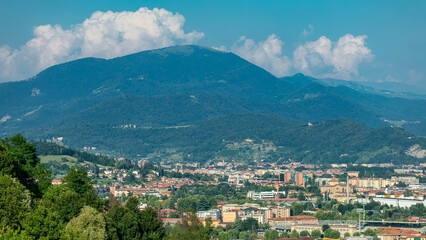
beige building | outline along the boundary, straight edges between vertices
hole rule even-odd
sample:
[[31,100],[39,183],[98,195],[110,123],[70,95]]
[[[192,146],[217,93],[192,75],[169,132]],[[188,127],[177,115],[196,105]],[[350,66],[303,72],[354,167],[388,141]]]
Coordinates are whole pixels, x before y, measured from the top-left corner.
[[377,234],[377,237],[381,240],[409,240],[413,239],[420,240],[424,240],[426,237],[426,236],[422,236],[419,232],[412,230],[400,229],[396,229],[398,230],[390,230],[381,232]]
[[[355,224],[331,224],[329,225],[331,229],[336,230],[340,232],[342,237],[345,233],[349,233],[351,235],[357,231],[356,226]],[[314,230],[322,230],[322,225],[318,224],[293,224],[295,225],[291,225],[291,231],[297,230],[300,234],[301,231],[307,231],[310,233]]]
[[233,211],[222,212],[222,221],[226,223],[228,223],[235,222],[238,218],[238,211],[233,210]]

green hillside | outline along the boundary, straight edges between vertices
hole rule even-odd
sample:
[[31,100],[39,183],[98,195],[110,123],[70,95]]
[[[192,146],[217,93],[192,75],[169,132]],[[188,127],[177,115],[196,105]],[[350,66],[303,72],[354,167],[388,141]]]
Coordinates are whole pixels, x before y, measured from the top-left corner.
[[[186,125],[170,127],[125,127],[96,124],[60,127],[56,129],[41,129],[30,133],[40,138],[63,137],[63,143],[76,148],[81,148],[87,145],[110,151],[115,154],[130,157],[147,157],[157,161],[176,159],[177,155],[186,161],[202,162],[226,158],[231,159],[238,153],[232,145],[245,143],[246,138],[254,140],[253,144],[245,147],[245,161],[254,161],[259,152],[266,161],[293,160],[311,163],[346,163],[387,162],[391,161],[409,163],[421,162],[425,160],[408,156],[404,151],[417,144],[426,149],[426,139],[418,137],[399,128],[371,128],[360,123],[349,120],[329,120],[311,124],[273,115],[253,114],[233,114],[204,120]],[[268,151],[263,150],[269,147]]]
[[[155,107],[151,103],[159,99],[148,97],[169,96],[171,97],[187,93],[207,93],[213,96],[221,96],[238,100],[222,109],[208,111],[201,117],[197,117],[197,108],[175,116],[184,122],[188,119],[193,121],[230,113],[252,112],[269,114],[272,110],[267,107],[259,109],[259,105],[274,105],[274,113],[287,117],[312,122],[340,118],[350,119],[362,122],[370,126],[381,126],[390,125],[384,119],[399,121],[404,120],[426,122],[426,100],[397,98],[359,92],[347,87],[334,87],[321,85],[314,79],[300,74],[278,79],[262,69],[233,54],[199,46],[176,46],[167,48],[142,52],[109,60],[93,58],[80,59],[51,67],[41,72],[29,80],[0,84],[0,128],[0,135],[5,136],[30,129],[49,125],[74,115],[90,113],[96,117],[102,106],[121,107],[118,103],[124,99],[135,97],[135,102],[150,105],[155,114]],[[162,121],[156,123],[157,116],[149,117],[146,111],[134,115],[144,115],[145,122],[151,122],[155,125],[161,125]],[[168,103],[164,98],[158,101],[157,106]],[[110,108],[112,113],[127,110]],[[176,101],[173,107],[179,108],[180,101]],[[159,106],[159,109],[167,108],[171,105]],[[242,104],[243,112],[239,106],[232,106]],[[216,107],[214,101],[210,107]]]

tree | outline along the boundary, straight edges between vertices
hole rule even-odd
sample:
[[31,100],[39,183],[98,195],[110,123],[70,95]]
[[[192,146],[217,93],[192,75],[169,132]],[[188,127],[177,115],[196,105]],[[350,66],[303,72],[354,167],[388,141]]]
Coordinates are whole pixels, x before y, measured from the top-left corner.
[[158,240],[163,239],[164,235],[164,229],[161,221],[158,217],[156,211],[152,208],[149,207],[139,213],[139,220],[138,218],[143,234],[143,239],[150,240]]
[[105,239],[106,235],[106,223],[104,218],[102,214],[95,209],[89,206],[87,206],[82,209],[80,214],[76,217],[70,220],[65,229],[65,237],[68,239],[97,239],[101,240]]
[[41,197],[42,193],[50,186],[50,171],[46,169],[43,165],[39,165],[40,161],[36,154],[36,150],[35,146],[27,142],[25,138],[22,135],[18,134],[14,136],[0,141],[0,173],[16,178],[19,182],[27,188],[34,197]]
[[244,220],[237,220],[234,224],[235,228],[239,230],[240,231],[255,231],[259,228],[259,224],[257,220],[253,218],[248,218]]
[[42,205],[38,205],[36,209],[30,213],[28,215],[25,219],[23,224],[25,231],[28,235],[33,237],[36,239],[44,239],[42,238],[49,239],[61,239],[65,226],[62,219],[57,212],[47,208]]
[[297,196],[298,200],[303,201],[307,200],[306,199],[306,198],[303,192],[301,190]]
[[109,239],[140,239],[153,240],[162,239],[165,235],[161,220],[159,220],[155,210],[151,208],[148,208],[142,211],[139,211],[138,206],[139,200],[132,196],[127,202],[125,207],[118,205],[116,205],[110,209],[106,215],[107,227],[107,234]]
[[324,224],[323,226],[322,224],[322,231],[324,234],[326,230],[330,229],[330,226],[328,224]]
[[298,238],[300,236],[298,232],[295,230],[293,230],[290,235],[290,238]]
[[96,194],[93,188],[93,183],[91,179],[87,175],[86,170],[78,169],[72,168],[64,178],[64,182],[66,187],[71,190],[77,193],[81,201],[86,205],[91,206],[97,209],[97,210],[101,210],[102,205],[99,198]]
[[344,238],[346,238],[350,237],[350,233],[348,232],[347,231],[344,235]]
[[301,231],[300,234],[301,237],[308,236],[310,236],[309,232],[305,230],[303,231]]
[[324,232],[324,237],[326,238],[339,239],[340,237],[340,232],[335,230],[333,230],[330,228],[328,229]]
[[340,203],[337,209],[342,215],[346,212],[346,208],[345,205],[341,204]]
[[206,231],[211,228],[205,228],[201,222],[198,219],[195,213],[194,212],[190,212],[182,217],[182,221],[178,224],[176,231],[171,234],[170,239],[173,240],[186,240],[190,239],[195,240],[208,240],[210,237],[208,232]]
[[299,215],[303,213],[304,207],[303,203],[294,203],[292,206],[291,210],[293,211],[293,215]]
[[312,230],[311,235],[313,238],[320,238],[322,233],[321,232],[320,230],[316,229],[314,230]]
[[262,240],[274,240],[278,238],[279,236],[278,231],[276,230],[268,230],[267,232],[266,230],[264,237],[263,236]]
[[93,191],[92,185],[93,185],[92,181],[91,180],[87,175],[86,171],[85,171],[81,169],[76,169],[74,168],[69,170],[68,174],[64,177],[64,183],[66,183],[68,188],[69,188],[77,193],[81,195],[85,193]]
[[250,238],[250,232],[248,231],[242,231],[241,233],[240,231],[239,238],[240,239],[245,240],[249,240]]
[[234,229],[232,229],[228,231],[228,235],[230,239],[238,239],[239,235],[239,234],[238,230]]
[[8,228],[13,229],[17,229],[22,227],[21,225],[27,211],[29,211],[30,203],[31,200],[29,191],[15,178],[8,175],[4,175],[0,173],[0,233],[5,233]]
[[80,213],[80,210],[84,207],[84,203],[79,195],[75,192],[71,190],[65,185],[61,185],[57,186],[52,186],[43,196],[41,203],[42,204],[51,211],[57,212],[61,219],[65,222],[69,221]]
[[136,197],[130,197],[127,201],[125,207],[129,210],[136,213],[139,212],[139,199]]
[[365,231],[364,230],[364,235],[369,236],[376,236],[377,235],[375,231],[373,229],[369,228]]

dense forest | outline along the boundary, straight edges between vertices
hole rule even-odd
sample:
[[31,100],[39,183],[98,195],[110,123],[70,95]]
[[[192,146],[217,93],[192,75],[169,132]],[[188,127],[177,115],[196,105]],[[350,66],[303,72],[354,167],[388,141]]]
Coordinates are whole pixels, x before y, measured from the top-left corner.
[[144,210],[139,210],[139,198],[130,197],[124,207],[112,195],[109,200],[101,200],[96,194],[91,180],[83,169],[71,169],[63,179],[65,184],[54,186],[50,184],[51,179],[49,171],[40,162],[36,154],[35,146],[27,142],[25,138],[18,134],[0,141],[0,239],[100,239],[112,239],[116,240],[135,239],[157,240],[162,239],[190,239],[187,237],[195,234],[196,238],[192,239],[207,239],[212,229],[208,223],[204,228],[194,214],[185,216],[182,223],[166,231],[155,210],[149,207]]
[[[426,148],[426,139],[409,133],[400,128],[383,127],[379,128],[370,128],[361,123],[350,120],[328,120],[311,124],[274,115],[254,114],[233,114],[200,121],[186,125],[170,127],[123,127],[104,124],[97,124],[61,127],[54,130],[43,130],[33,131],[32,135],[41,138],[63,137],[64,144],[77,148],[89,145],[101,150],[108,150],[109,154],[122,155],[130,158],[143,157],[149,157],[153,160],[180,160],[194,162],[204,162],[211,160],[225,158],[225,160],[233,159],[244,150],[248,153],[243,158],[249,161],[253,161],[253,151],[263,151],[263,160],[274,162],[291,159],[296,161],[319,164],[326,163],[378,163],[382,162],[407,163],[419,163],[425,159],[410,156],[405,153],[410,147],[418,145],[420,149]],[[242,142],[246,139],[252,139],[254,143],[237,152],[229,147]],[[268,142],[276,146],[266,151],[261,145],[262,142]],[[83,146],[80,138],[85,140]],[[170,157],[181,156],[178,159]]]

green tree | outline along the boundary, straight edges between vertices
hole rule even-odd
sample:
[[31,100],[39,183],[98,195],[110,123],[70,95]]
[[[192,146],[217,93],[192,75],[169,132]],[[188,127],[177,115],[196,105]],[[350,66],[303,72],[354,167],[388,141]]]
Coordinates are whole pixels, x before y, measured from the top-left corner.
[[14,136],[0,141],[0,173],[11,176],[11,177],[15,178],[30,191],[33,196],[37,197],[41,197],[42,193],[50,186],[50,171],[46,169],[43,165],[39,165],[40,161],[36,154],[36,150],[35,146],[27,142],[25,138],[22,135],[18,134]]
[[314,230],[312,230],[311,235],[313,238],[320,238],[322,233],[321,232],[320,230],[316,229]]
[[326,230],[330,229],[330,226],[328,224],[324,224],[323,226],[322,224],[322,231],[324,234]]
[[278,231],[276,230],[268,230],[267,232],[266,230],[264,237],[263,236],[262,240],[274,240],[278,238],[279,236]]
[[28,235],[33,237],[36,239],[50,239],[54,240],[57,239],[61,239],[65,226],[62,219],[57,212],[47,208],[42,205],[38,205],[36,209],[30,213],[28,215],[25,219],[23,224],[25,231]]
[[81,169],[76,169],[74,168],[69,170],[68,174],[64,177],[64,181],[67,185],[67,187],[81,195],[82,194],[93,191],[93,185],[92,181],[87,175],[86,171],[85,171]]
[[16,229],[20,228],[23,220],[26,214],[29,210],[31,200],[29,191],[15,178],[8,175],[4,175],[0,173],[0,233],[6,233],[7,228]]
[[339,239],[340,237],[340,232],[335,230],[333,230],[330,228],[328,229],[324,232],[324,237],[326,238]]
[[253,218],[248,218],[244,220],[238,220],[234,223],[234,227],[240,231],[255,231],[259,228],[259,224],[257,220]]
[[106,223],[103,215],[93,208],[89,206],[87,206],[82,209],[80,214],[76,217],[70,220],[65,229],[65,237],[68,239],[97,239],[102,240],[106,238]]
[[309,232],[305,230],[303,231],[301,231],[300,234],[301,237],[306,236],[310,236]]
[[291,209],[293,213],[294,216],[299,215],[303,213],[304,207],[303,203],[294,203],[291,207]]
[[50,211],[54,211],[58,213],[58,214],[64,222],[67,222],[79,214],[80,210],[84,207],[84,203],[79,195],[75,192],[71,190],[65,185],[58,186],[52,186],[43,196],[41,203],[46,207],[50,209]]
[[291,235],[287,232],[283,232],[280,234],[280,238],[289,238],[290,236]]
[[210,237],[208,231],[209,228],[205,228],[201,222],[198,219],[195,213],[193,212],[189,212],[191,213],[186,214],[182,217],[182,221],[178,224],[177,230],[173,232],[169,238],[172,240],[189,240],[187,239],[196,240],[208,240]]
[[241,233],[240,231],[239,238],[239,239],[248,240],[250,239],[250,232],[248,231],[242,231]]
[[76,169],[72,168],[64,178],[64,182],[67,188],[77,193],[80,199],[83,203],[85,205],[91,206],[97,209],[97,210],[101,210],[102,204],[99,198],[96,194],[93,188],[93,183],[91,179],[87,176],[87,172],[81,169]]
[[350,237],[350,233],[348,232],[347,231],[344,235],[344,238],[346,238]]
[[293,230],[290,235],[291,238],[298,238],[300,236],[299,233],[295,230]]
[[377,235],[375,231],[373,229],[369,228],[365,231],[364,230],[364,235],[369,236],[376,236]]
[[[158,217],[156,211],[152,208],[146,208],[146,209],[140,212],[139,213],[139,218],[138,220],[140,224],[142,232],[143,232],[143,239],[148,240],[158,240],[163,239],[164,235],[164,229],[161,221]],[[207,231],[206,227],[205,230]]]

